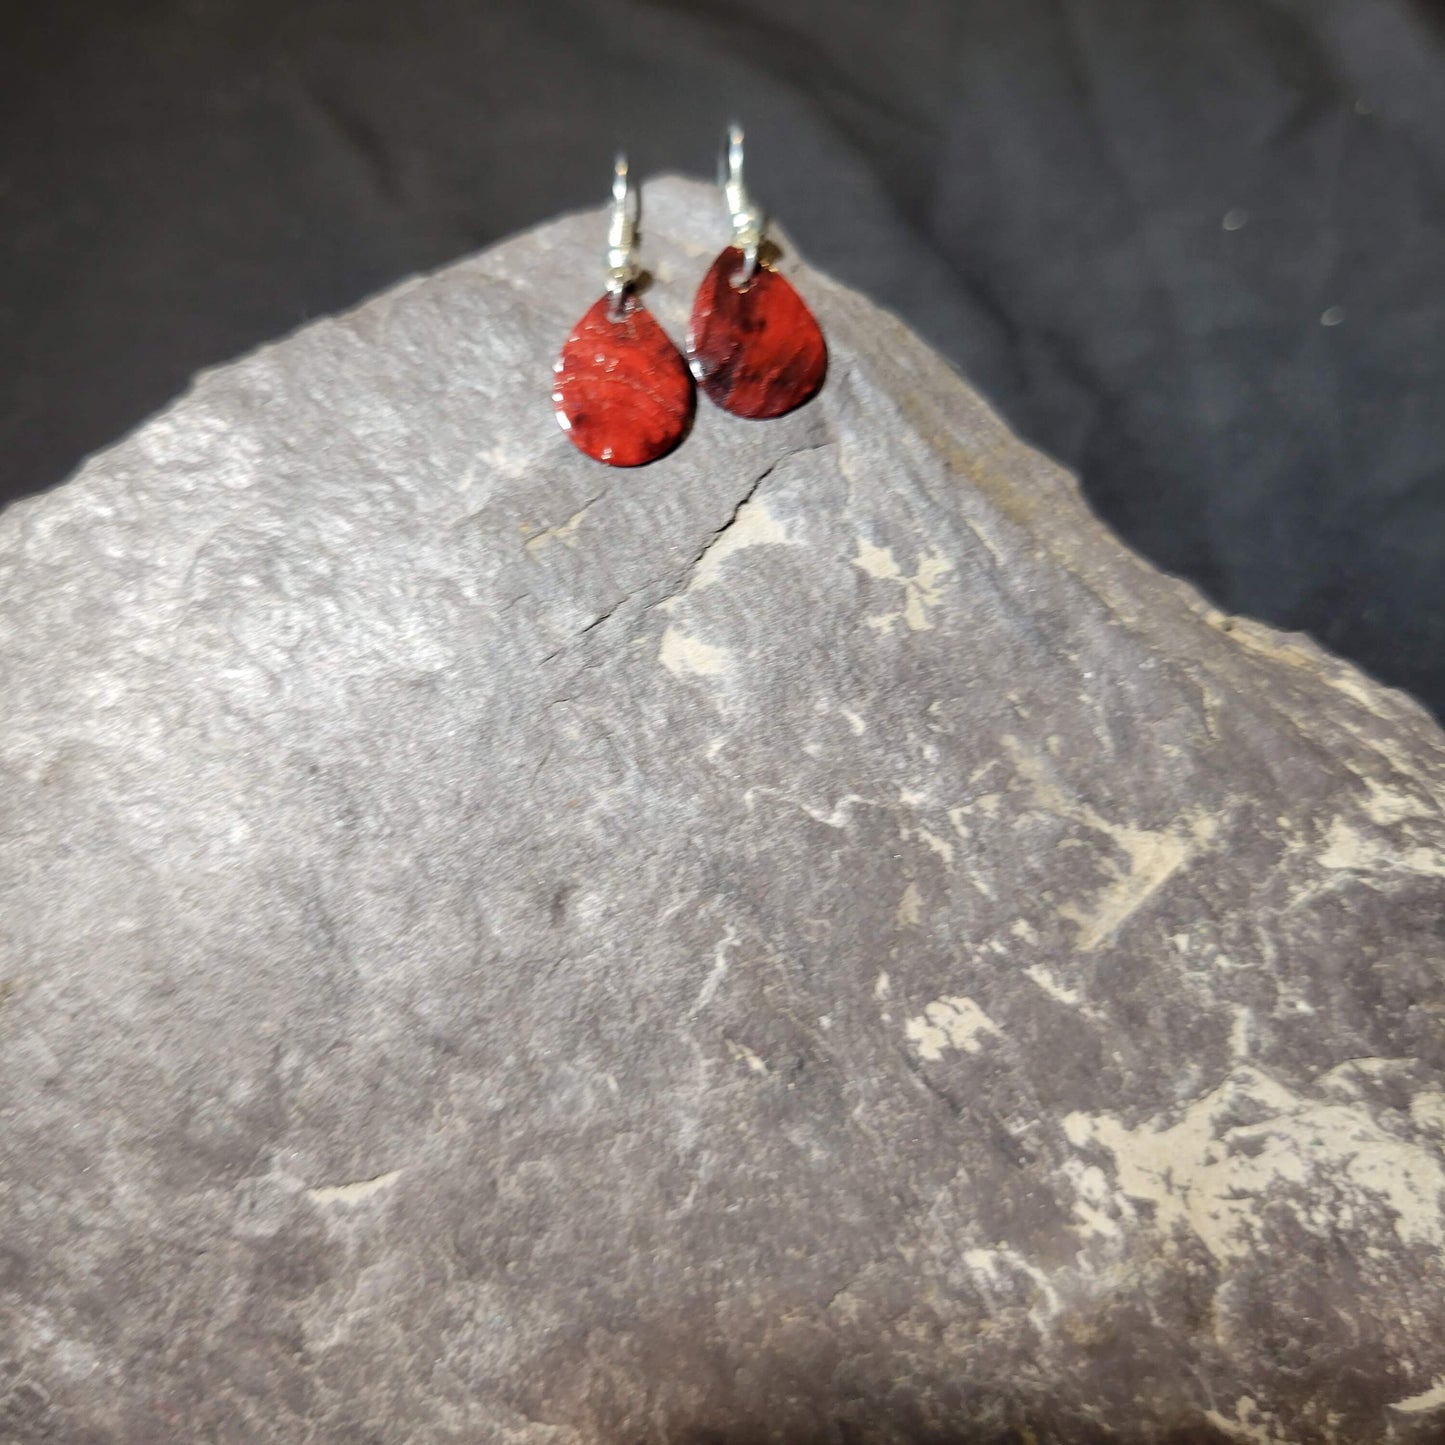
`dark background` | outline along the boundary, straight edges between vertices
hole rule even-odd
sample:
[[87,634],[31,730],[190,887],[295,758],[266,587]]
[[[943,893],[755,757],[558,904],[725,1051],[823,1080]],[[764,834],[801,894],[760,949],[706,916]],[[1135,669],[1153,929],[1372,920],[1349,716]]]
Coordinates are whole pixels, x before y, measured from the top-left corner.
[[1078,471],[1096,508],[1131,544],[1223,605],[1314,636],[1445,712],[1445,18],[1440,7],[1401,0],[525,0],[85,0],[3,3],[0,43],[0,473],[6,498],[49,486],[184,388],[190,373],[558,212],[604,200],[613,147],[625,144],[637,170],[711,173],[722,126],[735,115],[748,123],[753,186],[810,259],[904,315],[998,405],[1019,431]]

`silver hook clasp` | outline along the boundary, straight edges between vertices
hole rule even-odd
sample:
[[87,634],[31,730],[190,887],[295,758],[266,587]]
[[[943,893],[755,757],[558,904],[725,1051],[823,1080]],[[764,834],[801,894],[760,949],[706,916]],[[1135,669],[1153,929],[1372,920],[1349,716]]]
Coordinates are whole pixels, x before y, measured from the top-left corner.
[[630,184],[627,160],[624,154],[620,153],[615,158],[612,191],[612,205],[608,233],[607,266],[607,290],[612,299],[614,313],[618,310],[625,292],[638,280],[638,225],[641,206],[637,192]]
[[735,123],[728,127],[726,148],[720,166],[720,178],[733,227],[733,244],[743,252],[743,267],[732,283],[740,288],[750,283],[758,268],[759,251],[766,225],[766,217],[747,192],[743,175],[744,151],[744,133],[741,126]]

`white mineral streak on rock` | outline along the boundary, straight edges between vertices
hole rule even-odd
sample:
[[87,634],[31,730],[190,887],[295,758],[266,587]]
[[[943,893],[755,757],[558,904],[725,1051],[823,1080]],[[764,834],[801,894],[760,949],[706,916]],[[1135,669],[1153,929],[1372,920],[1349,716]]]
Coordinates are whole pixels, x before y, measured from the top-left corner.
[[1431,1387],[1422,1392],[1392,1403],[1391,1409],[1406,1414],[1418,1414],[1445,1408],[1445,1376],[1433,1381]]
[[896,918],[900,927],[910,927],[919,925],[922,914],[922,897],[915,883],[910,881],[905,888],[896,909]]
[[579,528],[594,502],[589,501],[576,511],[563,522],[553,527],[543,529],[530,536],[524,545],[526,550],[533,553],[539,552],[551,543],[559,543],[569,548],[575,547]]
[[1279,1433],[1273,1416],[1262,1410],[1251,1396],[1241,1396],[1235,1401],[1234,1416],[1229,1416],[1216,1409],[1206,1410],[1203,1415],[1206,1420],[1235,1439],[1253,1445],[1285,1445],[1286,1438]]
[[767,1064],[755,1051],[738,1041],[729,1039],[727,1043],[730,1052],[735,1059],[746,1066],[751,1073],[761,1076],[766,1076],[770,1071]]
[[704,981],[688,1015],[693,1018],[711,1003],[727,974],[729,965],[728,952],[737,946],[738,940],[735,928],[729,925],[715,946],[712,967]]
[[1398,871],[1433,877],[1445,877],[1445,851],[1417,844],[1396,846],[1387,838],[1363,833],[1341,816],[1331,822],[1325,841],[1325,849],[1317,857],[1318,866],[1325,869],[1367,872]]
[[1126,856],[1123,868],[1108,863],[1115,875],[1114,881],[1085,906],[1069,904],[1059,905],[1059,915],[1078,926],[1078,945],[1084,952],[1094,951],[1114,937],[1118,930],[1193,857],[1195,838],[1170,831],[1153,831],[1120,825],[1105,825],[1101,820],[1093,826],[1108,832]]
[[1078,1006],[1082,1001],[1082,996],[1078,990],[1069,988],[1060,983],[1053,973],[1042,965],[1031,965],[1024,969],[1024,973],[1046,994],[1056,1001],[1072,1007]]
[[1020,1294],[1028,1301],[1027,1317],[1042,1334],[1061,1310],[1060,1298],[1049,1276],[1017,1251],[1009,1248],[968,1248],[961,1257],[984,1294],[996,1302],[1003,1303]]
[[921,1015],[908,1019],[905,1023],[905,1035],[925,1061],[936,1062],[951,1048],[973,1054],[979,1052],[986,1038],[1000,1033],[999,1028],[970,997],[955,996],[941,998],[928,1004]]
[[1381,783],[1375,778],[1364,778],[1367,794],[1363,807],[1370,820],[1379,826],[1386,827],[1408,820],[1434,817],[1438,809],[1438,802],[1428,800],[1416,793],[1409,793]]
[[900,829],[900,836],[905,840],[915,840],[940,859],[946,868],[951,870],[954,866],[955,854],[954,845],[948,840],[924,827],[902,825]]
[[819,823],[834,829],[845,829],[851,821],[854,809],[859,806],[874,806],[874,800],[850,793],[842,797],[827,811],[770,787],[757,787],[746,790],[743,795],[744,805],[751,811],[758,797],[778,799],[798,809]]
[[728,650],[701,641],[688,635],[675,626],[669,625],[664,630],[659,643],[658,659],[667,670],[678,676],[716,676],[726,671],[730,660]]
[[321,1186],[305,1190],[306,1197],[319,1206],[334,1205],[353,1206],[367,1201],[388,1189],[400,1177],[402,1170],[396,1169],[365,1180],[330,1186]]
[[1099,1166],[1086,1164],[1078,1159],[1065,1160],[1062,1173],[1074,1192],[1073,1212],[1080,1222],[1075,1226],[1083,1237],[1117,1241],[1123,1237],[1122,1222],[1133,1223],[1137,1215],[1127,1199],[1118,1194],[1103,1170]]
[[1445,1171],[1436,1152],[1385,1131],[1363,1104],[1326,1103],[1300,1096],[1256,1068],[1238,1068],[1216,1089],[1192,1102],[1174,1122],[1158,1118],[1131,1128],[1112,1116],[1071,1113],[1062,1122],[1075,1148],[1101,1147],[1111,1153],[1120,1196],[1154,1204],[1156,1226],[1166,1235],[1179,1225],[1191,1230],[1218,1261],[1230,1261],[1255,1251],[1265,1202],[1287,1209],[1301,1227],[1323,1237],[1356,1224],[1361,1210],[1384,1209],[1399,1240],[1439,1248],[1445,1241]]
[[771,512],[765,499],[755,497],[740,506],[733,521],[701,559],[694,570],[688,590],[695,593],[717,582],[724,561],[747,548],[770,545],[789,545],[791,540],[786,528]]
[[869,627],[887,633],[900,621],[911,631],[931,630],[934,626],[929,612],[942,604],[942,579],[952,570],[952,564],[946,557],[921,555],[911,576],[902,572],[891,550],[860,538],[854,565],[875,579],[897,583],[903,590],[903,604],[900,610],[868,616],[864,621]]
[[1022,747],[1016,738],[1006,735],[1000,740],[1012,759],[1018,776],[1042,810],[1108,836],[1124,855],[1124,866],[1110,861],[1104,865],[1114,874],[1113,881],[1087,904],[1064,903],[1057,906],[1058,915],[1077,926],[1079,949],[1091,953],[1112,940],[1123,926],[1217,835],[1218,820],[1200,815],[1189,817],[1169,829],[1151,830],[1109,820],[1079,798],[1066,794],[1055,781],[1051,761]]
[[1410,1106],[1411,1118],[1417,1126],[1445,1136],[1445,1093],[1438,1090],[1425,1090],[1413,1097]]

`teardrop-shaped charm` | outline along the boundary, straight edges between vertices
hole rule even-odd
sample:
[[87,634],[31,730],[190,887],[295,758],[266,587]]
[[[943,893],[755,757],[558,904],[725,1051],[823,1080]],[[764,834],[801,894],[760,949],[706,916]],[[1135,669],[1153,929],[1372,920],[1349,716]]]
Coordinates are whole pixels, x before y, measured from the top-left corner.
[[745,264],[742,249],[728,246],[717,257],[700,286],[694,303],[687,341],[689,363],[699,385],[714,403],[739,416],[758,419],[772,418],[790,411],[817,394],[827,372],[827,347],[817,321],[789,281],[777,272],[760,266],[743,286],[733,284]]
[[640,466],[658,459],[674,449],[686,433],[694,411],[694,386],[682,356],[652,315],[629,291],[618,300],[605,293],[584,315],[568,337],[555,364],[552,399],[559,424],[579,450],[601,462],[620,467]]

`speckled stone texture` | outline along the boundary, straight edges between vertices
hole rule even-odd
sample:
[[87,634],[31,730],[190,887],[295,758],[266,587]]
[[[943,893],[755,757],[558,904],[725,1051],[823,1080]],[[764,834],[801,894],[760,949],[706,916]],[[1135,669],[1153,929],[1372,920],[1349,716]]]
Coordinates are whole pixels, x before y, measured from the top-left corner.
[[[1445,1435],[1445,739],[1419,708],[1302,642],[1220,614],[1128,553],[1090,518],[1069,478],[1018,442],[946,366],[871,304],[784,258],[830,339],[831,371],[817,400],[767,425],[701,407],[687,445],[639,472],[599,469],[557,430],[548,391],[558,341],[595,296],[602,214],[565,219],[219,370],[61,489],[1,517],[0,1439],[17,1444],[583,1445],[587,1442],[1431,1442]],[[668,180],[646,190],[649,304],[676,341],[718,239],[713,190]]]

